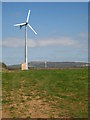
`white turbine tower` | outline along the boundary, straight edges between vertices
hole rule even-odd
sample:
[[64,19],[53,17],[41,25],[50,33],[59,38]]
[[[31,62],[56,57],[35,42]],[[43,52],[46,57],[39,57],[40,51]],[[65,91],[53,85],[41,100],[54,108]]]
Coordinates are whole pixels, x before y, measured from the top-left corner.
[[27,19],[25,23],[16,24],[13,26],[19,26],[21,29],[24,25],[25,27],[25,62],[26,68],[24,69],[28,69],[28,65],[27,56],[27,26],[36,34],[37,34],[33,28],[29,25],[28,20],[29,22],[30,11],[29,9]]

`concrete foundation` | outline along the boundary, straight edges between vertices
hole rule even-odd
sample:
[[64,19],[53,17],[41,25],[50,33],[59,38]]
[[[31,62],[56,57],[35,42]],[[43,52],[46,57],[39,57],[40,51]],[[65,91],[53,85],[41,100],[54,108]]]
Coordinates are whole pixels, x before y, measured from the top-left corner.
[[26,63],[22,63],[21,66],[21,70],[26,70]]

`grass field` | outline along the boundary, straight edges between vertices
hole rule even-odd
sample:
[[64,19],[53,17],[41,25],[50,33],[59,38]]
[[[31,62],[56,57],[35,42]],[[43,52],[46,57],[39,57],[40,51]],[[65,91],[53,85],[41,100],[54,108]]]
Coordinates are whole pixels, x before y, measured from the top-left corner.
[[3,118],[7,117],[8,118],[72,118],[70,117],[79,118],[87,118],[88,116],[88,69],[86,68],[81,68],[79,69],[71,69],[51,70],[39,70],[19,71],[21,70],[15,71],[3,71],[2,76],[3,77],[2,82],[2,89],[3,99],[2,104],[3,112],[2,110]]

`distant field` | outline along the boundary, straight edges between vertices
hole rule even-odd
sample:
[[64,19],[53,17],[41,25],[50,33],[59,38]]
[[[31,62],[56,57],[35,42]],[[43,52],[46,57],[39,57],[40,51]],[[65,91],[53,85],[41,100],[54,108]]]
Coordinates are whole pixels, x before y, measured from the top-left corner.
[[69,118],[73,117],[82,118],[87,118],[88,116],[88,69],[86,68],[82,68],[78,69],[72,69],[52,70],[36,70],[22,71],[18,70],[8,71],[3,71],[2,76],[3,77],[2,82],[2,87],[3,99],[2,104],[3,112],[2,110],[3,116],[3,118],[64,118]]

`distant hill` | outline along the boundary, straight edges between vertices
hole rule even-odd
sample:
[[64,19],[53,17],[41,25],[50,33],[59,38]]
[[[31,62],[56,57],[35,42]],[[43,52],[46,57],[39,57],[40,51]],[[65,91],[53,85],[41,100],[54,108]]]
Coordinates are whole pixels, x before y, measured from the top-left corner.
[[[28,65],[29,69],[32,68],[58,68],[56,69],[65,68],[79,68],[88,66],[88,63],[80,62],[47,62],[35,61],[31,61],[33,62],[29,62]],[[16,69],[21,69],[21,65],[20,64],[18,65],[10,65],[6,67],[9,69],[13,69],[11,70]]]
[[88,66],[88,63],[80,62],[43,62],[37,61],[39,62],[35,61],[37,62],[33,61],[35,62],[30,62],[28,66],[30,67],[28,68],[72,68],[83,67]]
[[21,64],[17,64],[19,65],[9,65],[6,67],[10,70],[14,70],[21,69]]

